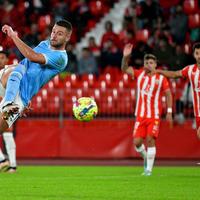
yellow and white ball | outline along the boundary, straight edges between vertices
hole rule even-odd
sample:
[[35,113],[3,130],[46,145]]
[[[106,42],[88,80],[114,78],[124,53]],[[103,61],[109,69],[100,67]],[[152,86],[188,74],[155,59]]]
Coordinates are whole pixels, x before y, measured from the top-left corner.
[[75,103],[74,101],[73,108],[73,113],[76,119],[78,119],[80,121],[89,121],[93,120],[96,116],[98,112],[98,108],[96,103],[94,99],[89,97],[80,97]]

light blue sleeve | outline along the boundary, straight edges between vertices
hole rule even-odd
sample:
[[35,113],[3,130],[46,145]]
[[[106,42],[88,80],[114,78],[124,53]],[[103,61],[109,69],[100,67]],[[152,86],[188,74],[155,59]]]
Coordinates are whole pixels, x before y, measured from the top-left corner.
[[43,53],[42,53],[45,57],[46,61],[45,65],[47,65],[52,68],[54,68],[60,71],[63,71],[67,65],[67,63],[68,59],[67,54],[60,52],[56,52],[51,51]]

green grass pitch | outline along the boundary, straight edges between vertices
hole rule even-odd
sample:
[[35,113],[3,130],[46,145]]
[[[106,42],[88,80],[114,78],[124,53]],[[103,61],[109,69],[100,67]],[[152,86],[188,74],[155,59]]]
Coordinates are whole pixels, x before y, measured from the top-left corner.
[[16,174],[12,174],[0,173],[0,200],[133,200],[135,199],[154,200],[158,199],[163,200],[167,199],[182,200],[196,200],[200,199],[200,167],[155,167],[151,177],[147,177],[141,176],[142,167],[108,166],[93,167],[79,166],[20,166]]

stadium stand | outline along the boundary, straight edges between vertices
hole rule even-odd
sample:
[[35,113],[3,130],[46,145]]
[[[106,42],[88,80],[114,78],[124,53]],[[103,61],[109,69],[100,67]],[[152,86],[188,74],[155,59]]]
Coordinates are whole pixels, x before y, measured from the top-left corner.
[[[76,49],[78,42],[86,38],[84,43],[94,55],[97,60],[99,71],[99,75],[93,74],[86,74],[78,75],[75,68],[73,72],[67,71],[51,80],[32,101],[32,106],[34,109],[30,116],[33,117],[37,116],[56,117],[62,115],[66,117],[72,117],[72,112],[71,108],[74,100],[82,96],[91,96],[95,98],[98,104],[100,111],[99,117],[113,116],[111,117],[133,116],[136,95],[135,88],[135,82],[128,75],[124,74],[120,71],[120,63],[102,67],[102,53],[105,49],[100,44],[102,39],[91,38],[91,33],[94,28],[98,28],[98,24],[101,23],[101,29],[109,19],[111,19],[117,4],[124,3],[125,7],[123,18],[118,24],[115,20],[113,27],[114,32],[117,42],[111,39],[113,43],[106,51],[116,53],[116,49],[119,50],[118,59],[122,54],[122,49],[125,43],[129,41],[135,42],[135,49],[132,57],[135,59],[129,64],[139,68],[142,64],[142,59],[145,52],[152,52],[155,47],[159,49],[164,39],[167,42],[173,52],[175,52],[177,44],[183,49],[185,54],[179,58],[184,60],[186,65],[192,62],[191,53],[191,47],[193,43],[200,40],[200,33],[199,29],[200,23],[199,2],[195,0],[157,1],[151,0],[146,2],[133,0],[126,1],[114,0],[90,0],[88,1],[52,0],[48,2],[40,0],[38,5],[35,1],[15,1],[4,1],[0,6],[1,15],[0,18],[1,24],[8,23],[21,34],[22,39],[33,47],[42,39],[46,38],[50,27],[53,23],[54,19],[66,18],[72,21],[74,29],[70,50],[73,55],[73,60],[78,60],[78,56],[74,53]],[[180,16],[186,16],[187,23],[182,32],[186,32],[182,41],[176,41],[176,33],[172,24],[170,24],[170,19]],[[22,57],[8,38],[0,32],[0,36],[1,44],[4,49],[9,49],[10,53],[10,59],[9,64],[21,59]],[[174,66],[170,66],[166,63],[162,64],[164,68],[176,69],[177,65],[175,61],[177,57],[173,56],[171,64]],[[176,93],[180,84],[175,81],[172,90]],[[144,12],[146,9],[150,9],[154,14],[150,19],[148,13]],[[106,47],[110,42],[110,35],[104,42]],[[165,102],[163,99],[163,109],[165,109]],[[92,40],[87,44],[89,38]],[[113,56],[110,60],[115,60]]]

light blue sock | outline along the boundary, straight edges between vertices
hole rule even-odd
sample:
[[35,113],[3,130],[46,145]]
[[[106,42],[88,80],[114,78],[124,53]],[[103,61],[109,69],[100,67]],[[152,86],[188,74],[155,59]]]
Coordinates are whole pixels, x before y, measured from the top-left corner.
[[9,77],[7,82],[5,94],[4,99],[5,102],[12,102],[14,101],[16,96],[19,91],[19,89],[20,83],[22,78],[25,73],[26,69],[24,65],[19,64],[11,73]]

